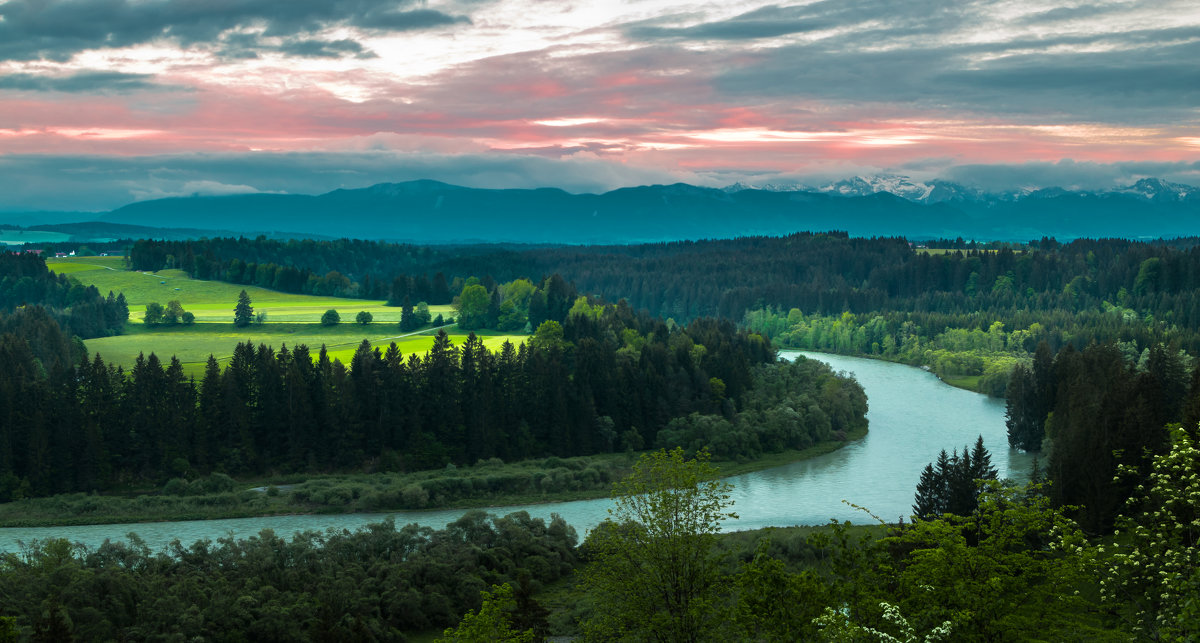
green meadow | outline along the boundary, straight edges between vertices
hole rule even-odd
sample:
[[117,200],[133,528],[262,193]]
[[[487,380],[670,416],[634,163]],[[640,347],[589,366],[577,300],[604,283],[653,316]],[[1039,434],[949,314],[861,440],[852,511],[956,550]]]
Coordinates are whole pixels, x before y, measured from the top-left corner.
[[[123,335],[86,340],[89,353],[99,353],[105,361],[129,368],[140,354],[156,353],[164,362],[175,356],[184,364],[186,374],[200,375],[210,354],[223,363],[230,358],[235,344],[248,341],[273,347],[307,345],[314,356],[323,344],[332,358],[347,363],[364,338],[383,349],[394,340],[404,354],[427,352],[438,329],[429,328],[413,333],[401,333],[398,327],[400,308],[385,306],[383,301],[299,295],[214,281],[194,280],[179,270],[165,270],[154,273],[125,270],[122,257],[77,257],[47,261],[48,268],[98,288],[102,292],[123,292],[130,307],[130,320]],[[175,299],[196,316],[196,324],[146,327],[141,321],[147,302],[164,304]],[[256,312],[266,312],[266,321],[238,329],[232,322],[234,304],[244,287]],[[518,344],[525,336],[481,331],[477,334],[489,348],[498,349],[506,340]],[[342,322],[332,326],[320,325],[319,318],[328,309],[338,310]],[[448,325],[446,329],[455,345],[461,343],[468,334]],[[357,313],[364,310],[373,314],[373,323],[363,325],[354,322]],[[431,315],[453,316],[451,306],[430,306]]]
[[[179,300],[184,309],[194,314],[197,321],[231,322],[234,308],[241,290],[246,289],[256,313],[266,312],[268,322],[318,322],[325,311],[332,308],[338,310],[344,322],[352,322],[359,311],[365,310],[372,313],[376,322],[399,322],[400,308],[384,306],[385,301],[324,297],[284,293],[258,287],[192,279],[181,270],[163,270],[155,273],[125,270],[122,257],[77,257],[51,259],[46,262],[50,270],[68,274],[85,284],[95,285],[103,295],[109,292],[123,292],[129,305],[132,322],[140,322],[147,303],[155,302],[165,305],[170,300]],[[452,315],[451,306],[430,306],[431,315]]]
[[29,243],[50,243],[65,242],[70,239],[70,235],[65,233],[46,231],[25,230],[9,228],[0,228],[0,244],[19,245]]

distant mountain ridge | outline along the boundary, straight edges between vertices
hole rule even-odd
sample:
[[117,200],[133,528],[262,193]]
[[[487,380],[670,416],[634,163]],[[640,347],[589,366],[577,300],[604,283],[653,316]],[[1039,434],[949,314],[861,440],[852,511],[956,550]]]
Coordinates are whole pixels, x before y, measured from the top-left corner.
[[1123,194],[1158,203],[1191,201],[1200,199],[1200,188],[1184,184],[1174,183],[1156,178],[1144,178],[1129,186],[1100,191],[1070,190],[1059,187],[1017,188],[1006,191],[989,193],[976,188],[940,179],[933,179],[927,182],[915,181],[904,175],[884,175],[858,176],[833,182],[815,185],[769,183],[757,186],[740,182],[723,188],[729,193],[749,189],[760,189],[770,191],[807,191],[851,197],[887,192],[910,201],[921,203],[962,202],[997,202],[1018,201],[1025,198],[1043,198],[1068,194],[1085,195]]
[[784,234],[799,231],[844,230],[855,236],[904,236],[911,239],[956,238],[1023,241],[1038,238],[1200,236],[1200,189],[1155,179],[1144,179],[1129,187],[1107,192],[1073,191],[1053,188],[994,195],[947,181],[916,182],[900,176],[858,177],[817,187],[783,186],[709,188],[680,183],[622,188],[599,194],[572,194],[559,189],[476,189],[427,180],[380,184],[358,189],[341,189],[319,195],[265,194],[178,197],[133,203],[101,216],[105,222],[158,227],[220,229],[238,232],[281,231],[325,236],[435,243],[471,242],[605,244]]

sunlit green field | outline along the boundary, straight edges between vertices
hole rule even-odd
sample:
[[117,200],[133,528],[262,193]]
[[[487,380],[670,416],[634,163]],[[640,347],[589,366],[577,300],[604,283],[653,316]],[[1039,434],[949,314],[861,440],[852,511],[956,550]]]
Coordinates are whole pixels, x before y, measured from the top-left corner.
[[[246,289],[256,313],[266,312],[267,321],[318,322],[325,311],[332,308],[341,314],[343,321],[352,321],[359,311],[370,311],[377,322],[398,322],[401,310],[397,307],[386,307],[383,301],[339,298],[283,293],[257,287],[191,279],[181,270],[165,270],[154,273],[124,270],[122,257],[77,257],[47,260],[49,270],[66,273],[86,284],[95,285],[103,295],[111,291],[124,293],[130,309],[131,321],[141,321],[147,303],[156,302],[165,305],[170,300],[179,300],[185,310],[193,313],[198,321],[231,321],[240,290]],[[450,316],[452,312],[450,306],[430,306],[430,314]]]
[[[189,326],[147,328],[139,323],[128,323],[126,334],[113,337],[90,339],[85,342],[90,354],[99,353],[105,361],[130,368],[139,353],[156,353],[164,362],[175,356],[182,362],[188,374],[200,375],[210,353],[223,364],[228,361],[236,344],[247,341],[272,347],[306,345],[314,358],[323,344],[331,359],[340,359],[346,365],[364,338],[384,351],[393,340],[404,354],[428,352],[438,329],[431,329],[415,334],[400,334],[397,323],[373,323],[365,326],[345,321],[331,328],[317,323],[290,323],[270,322],[237,329],[232,323],[202,322]],[[507,340],[517,344],[526,338],[520,335],[492,334],[485,331],[478,333],[488,348],[497,349]],[[447,331],[455,345],[461,344],[468,334],[448,326]]]
[[[394,340],[404,354],[428,352],[437,329],[430,329],[414,334],[401,333],[398,324],[401,309],[385,306],[379,301],[287,294],[255,287],[245,287],[256,313],[266,311],[266,321],[238,329],[232,324],[233,309],[242,286],[213,281],[193,280],[179,270],[165,270],[154,274],[126,271],[121,257],[86,257],[47,261],[49,269],[67,274],[83,283],[96,286],[101,292],[124,292],[132,315],[124,335],[86,340],[89,353],[99,353],[105,361],[129,368],[140,354],[156,353],[164,362],[175,356],[183,363],[187,374],[200,375],[210,354],[223,363],[229,359],[237,343],[248,341],[273,347],[307,345],[314,358],[323,344],[331,358],[347,363],[364,338],[384,350]],[[141,322],[146,302],[164,303],[177,298],[185,310],[196,315],[197,323],[190,325],[145,327]],[[478,333],[489,348],[497,349],[507,340],[518,344],[525,336],[483,332]],[[340,313],[342,322],[331,327],[319,324],[320,316],[331,307]],[[362,309],[371,312],[375,321],[366,325],[355,324],[355,317]],[[467,334],[452,326],[445,328],[456,345],[465,340]],[[430,306],[431,314],[453,315],[451,306]]]

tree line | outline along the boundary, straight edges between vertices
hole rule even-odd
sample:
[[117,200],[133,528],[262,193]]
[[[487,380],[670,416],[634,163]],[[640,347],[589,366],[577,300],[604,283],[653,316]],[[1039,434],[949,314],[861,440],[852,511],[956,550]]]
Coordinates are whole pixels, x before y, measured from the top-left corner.
[[[1140,354],[1126,354],[1115,344],[1092,344],[1079,351],[1070,343],[1054,354],[1047,345],[1040,345],[1031,364],[1017,366],[1008,389],[1006,417],[1010,446],[1040,453],[1045,463],[1045,474],[1050,483],[1050,497],[1059,505],[1078,506],[1078,521],[1090,534],[1111,531],[1117,515],[1137,488],[1147,483],[1152,457],[1165,453],[1170,446],[1168,425],[1181,423],[1194,438],[1200,415],[1200,370],[1192,367],[1192,357],[1159,343]],[[1129,474],[1118,480],[1119,470]]]
[[[581,455],[652,446],[672,419],[699,412],[734,419],[738,403],[754,385],[755,365],[773,363],[776,353],[762,337],[737,330],[731,323],[699,319],[682,328],[633,312],[628,306],[595,304],[584,313],[542,323],[528,342],[491,352],[473,335],[456,347],[442,331],[426,355],[403,355],[396,346],[374,347],[364,340],[348,364],[330,358],[323,348],[314,355],[305,347],[238,345],[224,368],[212,357],[198,381],[185,376],[181,362],[140,355],[128,373],[96,356],[71,363],[70,342],[50,319],[41,331],[60,352],[53,362],[40,367],[27,340],[11,333],[1,345],[8,367],[0,376],[0,492],[4,498],[138,486],[193,472],[327,471],[363,468],[409,470],[469,463],[493,457],[511,460],[532,457]],[[830,433],[828,416],[843,418],[832,406],[824,415],[823,433]]]
[[405,640],[405,634],[455,623],[465,611],[478,605],[480,591],[498,583],[512,583],[520,600],[536,615],[532,593],[570,573],[577,562],[575,531],[559,517],[547,522],[520,512],[498,518],[473,510],[441,530],[385,522],[354,532],[305,532],[286,538],[267,530],[247,539],[224,538],[187,544],[176,542],[163,551],[153,552],[134,536],[128,543],[106,543],[93,549],[56,539],[34,543],[19,553],[0,554],[0,637],[8,625],[15,640],[70,641],[182,639],[241,641],[356,641]]
[[8,313],[25,306],[40,306],[70,334],[86,339],[119,334],[128,318],[129,310],[123,293],[116,294],[109,292],[105,298],[94,286],[85,286],[73,281],[65,274],[57,274],[48,270],[44,259],[34,253],[20,253],[0,252],[0,311]]
[[888,310],[931,313],[1010,315],[1022,310],[1076,312],[1100,309],[1103,302],[1145,313],[1186,328],[1200,327],[1200,300],[1193,296],[1200,285],[1200,251],[1192,239],[1155,242],[1080,239],[1065,244],[1049,239],[997,250],[970,248],[940,252],[914,248],[902,238],[851,238],[841,232],[616,246],[516,247],[478,246],[428,247],[360,241],[289,241],[226,239],[187,241],[136,241],[130,251],[130,260],[137,269],[182,268],[196,277],[262,285],[280,290],[394,300],[393,283],[400,275],[414,302],[449,303],[472,275],[484,275],[484,281],[504,282],[532,275],[566,274],[582,292],[626,299],[636,308],[682,322],[702,315],[739,320],[746,310],[768,307],[827,315]]

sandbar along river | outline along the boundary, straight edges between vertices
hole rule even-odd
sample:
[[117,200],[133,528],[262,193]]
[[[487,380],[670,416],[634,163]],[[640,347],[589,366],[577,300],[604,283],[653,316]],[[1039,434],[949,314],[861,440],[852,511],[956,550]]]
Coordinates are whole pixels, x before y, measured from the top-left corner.
[[[868,395],[869,432],[865,438],[832,453],[798,463],[732,477],[734,510],[741,518],[724,523],[727,530],[826,523],[832,518],[860,523],[872,522],[871,516],[846,504],[856,504],[890,522],[910,515],[915,485],[924,466],[936,458],[940,450],[963,449],[981,434],[1001,477],[1027,479],[1032,457],[1007,448],[1003,401],[949,386],[922,369],[881,361],[819,353],[780,351],[785,359],[801,354],[830,364],[835,370],[849,372],[857,378]],[[59,537],[95,547],[107,539],[119,540],[134,531],[155,551],[176,539],[187,545],[197,540],[251,536],[266,528],[285,536],[301,530],[352,529],[393,516],[398,525],[414,522],[439,529],[463,514],[463,509],[376,514],[304,515],[233,519],[60,527],[0,529],[0,551],[17,551],[19,541]],[[488,508],[489,512],[504,514],[522,510],[547,519],[556,512],[579,532],[580,537],[605,518],[609,499]]]

